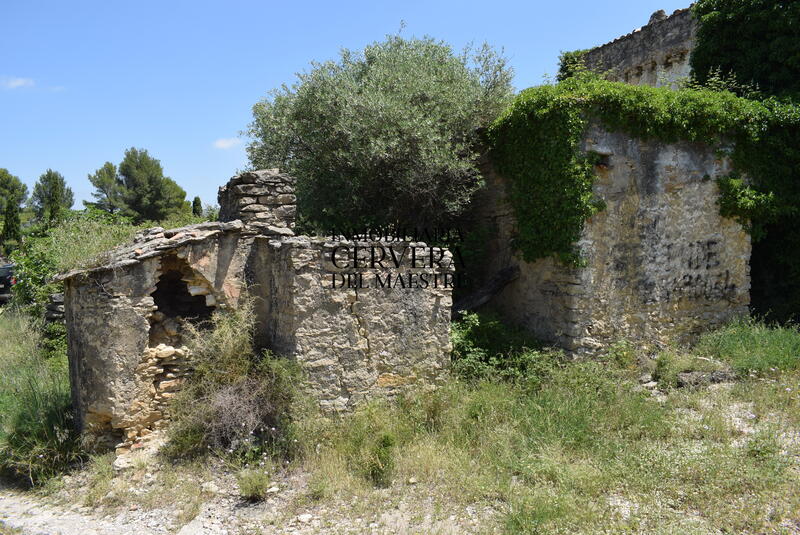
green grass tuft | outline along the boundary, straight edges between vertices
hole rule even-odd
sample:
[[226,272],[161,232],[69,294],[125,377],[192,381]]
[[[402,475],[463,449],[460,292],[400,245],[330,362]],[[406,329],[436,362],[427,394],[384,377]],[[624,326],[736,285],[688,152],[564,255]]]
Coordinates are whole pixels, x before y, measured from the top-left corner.
[[751,319],[740,319],[722,328],[703,335],[695,348],[695,353],[727,362],[741,377],[750,374],[767,375],[782,371],[794,370],[800,368],[800,330],[794,325],[785,326],[773,325]]

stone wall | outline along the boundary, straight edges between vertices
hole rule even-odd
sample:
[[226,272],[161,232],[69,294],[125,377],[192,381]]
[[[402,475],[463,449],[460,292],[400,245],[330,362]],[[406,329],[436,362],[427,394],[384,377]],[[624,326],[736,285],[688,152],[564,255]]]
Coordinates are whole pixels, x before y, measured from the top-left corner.
[[168,231],[156,228],[139,235],[133,243],[117,251],[112,264],[89,270],[65,275],[65,304],[72,393],[78,426],[100,441],[126,449],[162,426],[166,413],[166,403],[173,395],[188,372],[187,351],[182,345],[181,334],[187,320],[207,317],[217,306],[235,306],[245,286],[245,268],[255,234],[245,232],[239,221],[231,223],[209,223]]
[[674,86],[676,81],[689,76],[691,70],[689,61],[694,44],[697,26],[689,8],[675,11],[669,18],[661,11],[654,13],[647,25],[604,45],[591,49],[585,57],[587,67],[596,72],[605,73],[608,79],[637,85],[664,86]]
[[594,192],[606,202],[606,208],[587,221],[579,245],[587,265],[571,269],[549,258],[530,263],[522,261],[510,245],[515,230],[513,213],[505,198],[505,180],[489,169],[483,217],[497,232],[490,245],[491,272],[513,264],[520,266],[520,275],[489,303],[511,321],[523,326],[541,338],[574,351],[595,350],[623,337],[647,345],[692,341],[701,332],[746,313],[749,300],[749,273],[750,237],[738,223],[719,215],[717,184],[714,178],[729,173],[730,163],[703,144],[645,142],[592,125],[586,132],[583,148],[604,155],[603,164],[598,166]]
[[[320,238],[298,237],[281,240],[258,238],[254,290],[265,298],[257,302],[259,342],[279,354],[296,359],[307,372],[310,388],[325,410],[348,409],[366,398],[393,395],[409,386],[430,387],[444,376],[450,353],[449,327],[453,278],[452,258],[447,250],[405,241],[336,242]],[[345,254],[357,247],[366,265],[354,267]],[[383,258],[385,266],[369,266],[373,258]],[[412,247],[418,255],[417,263],[412,256]],[[335,252],[338,259],[335,265],[331,257]],[[390,258],[401,259],[396,265]]]
[[[297,360],[307,372],[309,392],[318,399],[322,410],[344,410],[369,397],[393,395],[409,386],[422,387],[435,384],[444,374],[450,351],[449,330],[453,270],[449,252],[420,243],[396,242],[340,242],[293,235],[295,210],[292,178],[273,170],[243,173],[219,189],[222,222],[210,222],[172,230],[156,228],[141,233],[132,243],[113,251],[108,265],[63,274],[72,393],[79,427],[97,442],[126,451],[145,442],[168,421],[169,402],[191,372],[191,357],[182,337],[187,322],[202,322],[218,307],[236,307],[245,291],[254,299],[258,317],[256,344],[280,356]],[[345,256],[334,261],[333,252],[343,253],[360,246],[357,266]],[[424,288],[421,279],[429,277],[430,285]],[[374,250],[381,255],[362,258]]]
[[259,228],[269,233],[292,234],[284,229],[294,229],[296,212],[296,198],[294,192],[294,178],[275,169],[244,172],[234,177],[225,185],[220,188],[218,194],[218,201],[220,205],[220,221],[240,220],[252,227]]

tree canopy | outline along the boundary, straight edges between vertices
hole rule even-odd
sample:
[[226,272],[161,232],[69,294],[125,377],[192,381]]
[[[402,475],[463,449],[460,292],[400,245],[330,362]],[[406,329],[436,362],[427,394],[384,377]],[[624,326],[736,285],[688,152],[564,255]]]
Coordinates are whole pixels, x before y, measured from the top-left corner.
[[9,200],[18,206],[26,201],[28,190],[27,185],[22,182],[19,178],[13,175],[6,168],[0,168],[0,213],[4,213]]
[[149,155],[146,149],[129,148],[125,153],[124,158],[118,167],[108,161],[88,178],[96,190],[92,194],[97,201],[89,204],[105,211],[124,215],[131,218],[136,222],[161,220],[186,209],[185,192],[173,179],[165,177],[160,161]]
[[59,172],[49,169],[41,175],[35,185],[30,199],[29,204],[34,211],[38,219],[51,224],[60,218],[64,212],[72,207],[74,200],[73,192],[66,184],[64,177]]
[[252,139],[247,151],[253,168],[282,168],[296,177],[299,209],[303,218],[323,227],[393,224],[431,224],[447,221],[461,213],[482,181],[476,162],[480,127],[488,125],[506,105],[513,91],[510,84],[512,73],[504,59],[485,44],[480,50],[457,54],[446,44],[428,37],[420,39],[391,36],[360,51],[342,50],[339,60],[313,64],[310,71],[298,75],[298,83],[271,92],[267,98],[255,104],[248,132]]
[[92,174],[88,175],[89,180],[95,188],[95,192],[91,194],[97,201],[93,203],[84,203],[111,213],[117,213],[123,209],[125,205],[122,199],[122,190],[120,181],[117,172],[117,168],[112,162],[106,162],[103,166]]
[[198,216],[202,216],[203,210],[202,202],[199,196],[195,196],[192,202],[192,211],[193,215]]
[[21,241],[21,231],[19,211],[19,206],[16,202],[7,203],[3,216],[3,227],[0,233],[0,245],[2,245],[2,252],[7,253],[15,247]]
[[699,23],[696,45],[692,53],[691,60],[694,76],[703,83],[711,73],[717,71],[724,75],[735,73],[738,82],[757,85],[763,91],[774,94],[800,93],[800,2],[789,0],[699,0],[693,7],[693,12]]

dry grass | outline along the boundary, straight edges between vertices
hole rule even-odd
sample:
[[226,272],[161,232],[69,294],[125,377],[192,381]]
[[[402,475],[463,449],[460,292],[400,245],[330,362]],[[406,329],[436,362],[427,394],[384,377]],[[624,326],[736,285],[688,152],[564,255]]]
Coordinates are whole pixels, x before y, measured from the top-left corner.
[[[634,379],[626,373],[588,363],[562,369],[539,391],[526,391],[518,386],[488,382],[472,387],[453,383],[434,395],[444,398],[437,428],[426,428],[418,404],[432,402],[418,399],[394,406],[376,404],[343,421],[334,419],[312,432],[316,446],[304,459],[302,468],[311,474],[307,498],[325,503],[348,501],[361,504],[355,514],[367,514],[372,507],[387,507],[419,489],[446,510],[458,510],[468,506],[496,507],[503,512],[501,523],[484,526],[510,533],[598,533],[621,532],[650,533],[780,533],[784,526],[800,521],[800,498],[793,489],[800,488],[800,439],[797,422],[798,396],[779,396],[777,383],[754,382],[731,387],[672,391],[665,403],[637,389]],[[379,434],[386,431],[395,435],[394,468],[388,489],[378,488],[358,463],[369,463],[357,447],[363,429]],[[752,407],[751,429],[741,430],[730,407]],[[796,374],[784,380],[798,384],[800,377]]]

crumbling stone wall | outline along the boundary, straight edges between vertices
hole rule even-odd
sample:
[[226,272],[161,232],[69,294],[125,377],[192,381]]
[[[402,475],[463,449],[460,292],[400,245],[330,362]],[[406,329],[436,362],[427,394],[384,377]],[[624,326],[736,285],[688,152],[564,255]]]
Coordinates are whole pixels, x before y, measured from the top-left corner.
[[541,338],[573,351],[595,350],[623,337],[647,345],[691,341],[701,332],[746,313],[749,300],[749,272],[750,238],[740,224],[719,215],[717,178],[730,172],[730,161],[717,155],[710,147],[700,144],[642,141],[592,125],[586,132],[583,148],[603,155],[594,186],[595,194],[606,202],[606,208],[587,221],[579,244],[586,266],[571,269],[551,258],[525,263],[510,245],[515,231],[513,212],[505,197],[505,179],[487,168],[489,197],[483,200],[485,221],[497,230],[490,249],[491,272],[513,264],[520,266],[520,276],[490,301],[490,306],[500,311],[508,319],[529,329]]
[[[448,251],[405,242],[333,242],[324,238],[294,237],[295,201],[292,178],[273,169],[240,174],[220,189],[221,221],[170,230],[152,228],[136,237],[133,243],[115,250],[108,265],[63,275],[72,391],[79,426],[92,438],[124,452],[152,436],[168,419],[169,402],[191,372],[191,354],[183,344],[182,333],[187,321],[203,321],[218,307],[235,307],[245,291],[254,298],[258,314],[258,344],[280,356],[296,359],[307,372],[309,390],[325,410],[348,409],[367,397],[393,395],[411,385],[418,387],[434,384],[443,376],[450,349],[449,328],[453,271]],[[398,255],[395,264],[386,256],[368,268],[361,264],[346,267],[345,247],[381,250],[383,255]],[[428,267],[417,261],[410,247],[429,260]],[[336,261],[329,255],[337,248],[345,257]],[[431,277],[430,288],[419,283],[422,276]],[[384,285],[374,286],[379,274]]]
[[690,64],[690,57],[695,41],[697,26],[689,8],[675,11],[669,18],[661,11],[654,13],[647,25],[601,46],[592,49],[585,54],[586,66],[591,70],[605,74],[608,79],[637,85],[664,86],[674,86],[676,81],[688,77],[691,71]]
[[296,198],[294,192],[294,178],[276,169],[244,172],[234,177],[225,185],[219,189],[218,196],[220,207],[220,221],[240,220],[251,227],[261,229],[270,234],[276,233],[284,235],[292,235],[284,229],[294,229],[296,213]]
[[[241,221],[230,223],[207,223],[174,230],[155,228],[139,235],[132,244],[116,251],[112,264],[89,270],[64,275],[68,349],[73,400],[79,426],[100,441],[124,450],[163,425],[167,400],[173,396],[189,369],[186,361],[187,349],[181,344],[181,334],[186,321],[206,317],[216,306],[235,306],[245,286],[245,266],[255,234],[243,232]],[[169,297],[167,302],[160,302],[165,294]]]

